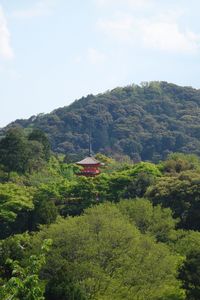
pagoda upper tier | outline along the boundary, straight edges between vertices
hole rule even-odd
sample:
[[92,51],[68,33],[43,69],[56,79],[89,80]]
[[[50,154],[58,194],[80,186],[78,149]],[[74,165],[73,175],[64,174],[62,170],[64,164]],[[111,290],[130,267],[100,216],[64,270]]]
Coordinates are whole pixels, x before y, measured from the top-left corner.
[[90,156],[89,156],[78,162],[76,164],[81,166],[84,168],[76,175],[81,176],[93,177],[100,174],[100,172],[99,168],[102,164],[97,160],[94,157]]

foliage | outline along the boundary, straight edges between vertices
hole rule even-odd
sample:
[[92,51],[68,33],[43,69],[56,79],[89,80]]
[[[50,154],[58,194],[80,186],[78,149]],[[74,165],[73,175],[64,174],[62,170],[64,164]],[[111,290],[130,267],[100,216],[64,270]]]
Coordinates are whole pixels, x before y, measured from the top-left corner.
[[29,228],[30,230],[34,230],[38,229],[39,225],[42,224],[49,224],[53,223],[56,219],[58,214],[57,208],[55,205],[54,201],[50,199],[43,199],[38,195],[37,195],[35,200],[34,201],[34,209],[31,213],[30,218],[31,219]]
[[50,155],[50,145],[48,140],[44,133],[36,129],[32,131],[28,137],[27,137],[22,129],[18,128],[11,128],[6,132],[6,136],[0,140],[0,163],[4,166],[5,170],[9,172],[13,171],[21,173],[30,172],[34,170],[39,170],[44,163],[49,159]]
[[47,137],[44,133],[44,132],[38,129],[35,129],[29,134],[28,139],[31,141],[36,141],[40,143],[43,147],[43,153],[45,160],[49,160],[50,156],[50,143]]
[[162,169],[162,171],[166,173],[170,173],[174,174],[182,172],[188,170],[200,171],[200,160],[198,156],[194,155],[186,155],[182,153],[174,153],[170,155],[169,155],[167,160],[160,163],[160,169]]
[[48,282],[46,287],[45,294],[45,299],[50,300],[87,300],[87,298],[83,293],[83,292],[78,285],[74,284],[71,278],[69,278],[68,271],[68,269],[63,266],[62,269],[58,269],[51,278]]
[[0,164],[4,165],[7,171],[25,172],[28,167],[27,165],[27,161],[29,157],[29,151],[27,143],[27,141],[23,132],[23,131],[18,128],[14,128],[9,130],[4,138],[0,140]]
[[184,289],[186,289],[186,293],[187,297],[188,300],[195,300],[200,298],[200,253],[199,248],[198,250],[194,250],[189,253],[186,257],[186,261],[181,269],[179,277],[182,280]]
[[168,176],[162,177],[158,180],[156,184],[150,187],[149,188],[146,193],[146,196],[152,200],[154,204],[161,204],[165,207],[170,207],[174,213],[174,216],[180,218],[180,222],[179,226],[183,228],[190,229],[198,230],[200,229],[198,220],[200,215],[200,189],[199,191],[200,183],[200,174],[192,171],[188,171],[181,173],[175,177]]
[[[58,300],[67,299],[87,300],[91,299],[104,300],[116,299],[145,300],[179,300],[184,299],[199,300],[200,283],[198,278],[199,274],[199,260],[200,235],[199,231],[200,199],[199,189],[200,179],[200,162],[198,156],[175,153],[169,156],[167,160],[157,163],[143,162],[135,163],[121,158],[117,161],[98,153],[98,158],[105,162],[100,175],[93,178],[75,176],[77,169],[76,165],[66,163],[63,155],[52,155],[47,159],[43,153],[44,147],[39,138],[43,134],[35,132],[37,140],[29,139],[31,129],[28,135],[21,134],[29,145],[36,145],[38,156],[32,156],[31,166],[31,172],[9,171],[4,164],[0,166],[0,251],[0,287],[6,286],[7,292],[10,296],[11,289],[22,287],[30,283],[38,294],[37,299]],[[53,239],[53,246],[47,257],[47,264],[41,268],[40,273],[30,274],[26,273],[31,264],[29,257],[36,257],[40,257],[40,246],[44,239]],[[6,264],[9,259],[15,262],[13,268],[20,271],[19,276],[12,276],[13,264]],[[21,296],[15,299],[32,299],[29,294]],[[36,167],[40,157],[44,163],[40,163],[40,168]],[[31,233],[26,231],[36,231]]]
[[171,210],[167,208],[162,208],[159,205],[154,207],[150,201],[146,199],[136,199],[132,200],[122,200],[118,205],[118,207],[122,213],[128,217],[142,233],[148,233],[153,235],[159,241],[165,242],[169,241],[175,230],[176,220],[173,219]]
[[24,225],[23,218],[25,221],[27,216],[29,211],[33,209],[32,194],[33,191],[29,188],[24,186],[17,185],[13,183],[3,183],[5,184],[0,183],[0,237],[3,238],[9,234],[14,233],[16,228],[16,223],[18,228],[24,230],[23,225]]
[[180,270],[179,277],[183,283],[183,286],[186,291],[186,299],[193,300],[199,300],[200,285],[199,276],[200,276],[199,272],[200,268],[200,232],[196,231],[188,231],[180,230],[176,232],[176,237],[171,245],[176,252],[186,256],[186,258]]
[[29,130],[32,128],[38,128],[44,131],[48,136],[51,142],[53,150],[56,152],[67,154],[69,163],[77,160],[88,153],[89,132],[92,127],[92,145],[95,153],[100,152],[106,154],[120,154],[127,155],[135,161],[144,160],[158,161],[166,158],[169,153],[176,152],[200,154],[200,129],[199,123],[200,111],[200,91],[189,87],[182,87],[166,82],[150,82],[140,86],[136,85],[132,85],[121,88],[116,88],[103,94],[95,95],[90,95],[84,97],[67,107],[60,108],[49,114],[36,116],[27,120],[19,120],[8,126],[14,126],[18,125]]
[[[133,224],[129,223],[127,217],[123,216],[114,204],[105,203],[86,210],[84,215],[80,217],[68,218],[46,228],[45,227],[37,234],[33,240],[33,245],[36,250],[42,239],[48,237],[53,239],[54,243],[51,251],[49,254],[46,266],[43,272],[43,276],[47,279],[55,278],[55,274],[63,267],[66,272],[63,277],[64,282],[73,282],[76,288],[80,289],[89,299],[157,299],[184,299],[184,293],[180,287],[180,283],[176,279],[177,267],[181,262],[179,256],[170,253],[168,247],[163,244],[158,244],[151,238],[140,233]],[[67,289],[67,285],[60,285],[62,281],[57,283],[57,289]]]
[[43,294],[44,294],[42,283],[40,281],[39,276],[39,272],[42,267],[46,261],[45,255],[49,250],[50,245],[51,247],[52,241],[50,240],[45,240],[41,249],[41,253],[38,256],[34,255],[30,256],[27,267],[22,267],[17,260],[13,261],[12,259],[7,259],[7,264],[11,265],[12,269],[12,277],[8,281],[4,283],[0,290],[0,296],[2,300],[12,299],[15,300],[44,300]]
[[110,175],[107,179],[108,185],[108,189],[106,198],[115,201],[126,198],[143,197],[148,187],[155,182],[156,178],[161,176],[161,173],[156,165],[151,163],[146,162],[142,162],[131,166],[130,166],[124,170],[123,169]]

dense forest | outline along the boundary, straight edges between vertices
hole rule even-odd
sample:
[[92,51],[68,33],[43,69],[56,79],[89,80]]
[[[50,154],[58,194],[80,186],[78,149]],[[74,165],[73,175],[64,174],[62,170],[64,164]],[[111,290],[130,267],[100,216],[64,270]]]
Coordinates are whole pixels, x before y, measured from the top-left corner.
[[[200,126],[199,122],[200,114],[200,91],[189,87],[182,87],[165,82],[151,82],[149,83],[143,83],[141,86],[133,85],[122,88],[117,88],[102,94],[96,96],[90,95],[81,99],[66,107],[58,109],[49,114],[34,116],[27,120],[18,120],[7,126],[6,129],[18,125],[30,132],[34,128],[39,128],[47,134],[52,146],[53,152],[68,154],[68,161],[73,161],[87,152],[89,135],[91,131],[93,148],[95,153],[100,152],[112,157],[118,155],[127,155],[136,162],[141,161],[151,161],[156,162],[167,157],[171,152],[178,152],[200,154]],[[4,128],[0,133],[2,136],[6,133]]]
[[7,300],[125,300],[200,300],[200,158],[194,154],[174,153],[158,163],[148,162],[134,162],[128,157],[118,160],[99,153],[95,157],[104,163],[99,176],[93,178],[76,175],[80,167],[68,162],[65,155],[51,152],[49,138],[39,129],[22,129],[18,127],[9,129],[0,142],[0,300]]

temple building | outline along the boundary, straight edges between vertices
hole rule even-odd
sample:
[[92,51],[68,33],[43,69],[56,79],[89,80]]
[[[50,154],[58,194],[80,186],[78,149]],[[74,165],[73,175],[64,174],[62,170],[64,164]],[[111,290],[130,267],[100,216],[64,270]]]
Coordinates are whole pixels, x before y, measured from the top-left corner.
[[83,167],[83,169],[78,173],[76,174],[79,176],[93,177],[100,174],[100,172],[99,168],[102,164],[97,160],[93,157],[91,156],[89,156],[84,159],[76,163],[78,165]]

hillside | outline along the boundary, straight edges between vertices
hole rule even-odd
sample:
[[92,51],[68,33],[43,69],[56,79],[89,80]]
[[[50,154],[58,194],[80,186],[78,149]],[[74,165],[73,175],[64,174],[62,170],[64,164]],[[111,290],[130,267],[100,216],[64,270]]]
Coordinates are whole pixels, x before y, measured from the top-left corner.
[[116,153],[128,155],[133,159],[138,160],[149,160],[156,161],[164,158],[171,152],[175,152],[194,153],[200,155],[200,91],[189,87],[182,87],[166,82],[153,82],[146,83],[141,86],[133,85],[122,88],[117,88],[97,96],[91,95],[84,97],[70,105],[56,110],[49,114],[41,115],[25,120],[18,120],[10,124],[7,128],[12,126],[19,125],[26,129],[38,127],[48,134],[53,150],[60,153],[68,153],[74,155],[84,154],[87,152],[89,131],[91,130],[93,148],[94,152],[102,152],[106,154],[111,154]]

